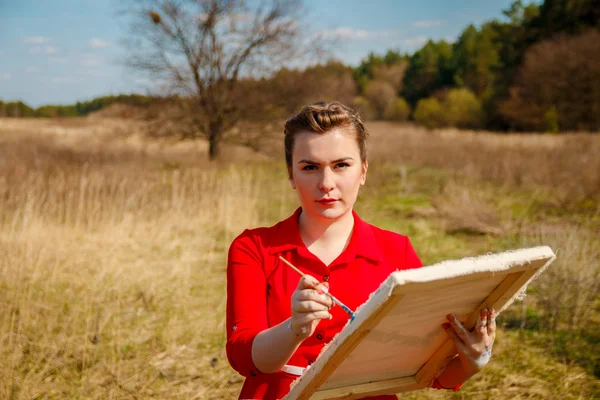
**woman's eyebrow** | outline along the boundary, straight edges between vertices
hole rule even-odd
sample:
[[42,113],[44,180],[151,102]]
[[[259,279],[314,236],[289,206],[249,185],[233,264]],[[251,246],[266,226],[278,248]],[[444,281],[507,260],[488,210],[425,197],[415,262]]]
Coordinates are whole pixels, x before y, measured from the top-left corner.
[[337,163],[346,161],[350,160],[354,160],[353,159],[352,157],[343,157],[345,158],[336,159],[338,160],[333,160],[332,163]]
[[[298,160],[298,164],[304,164],[315,165],[319,165],[320,163],[311,160],[303,159],[299,161]],[[333,164],[350,160],[354,160],[353,159],[352,157],[346,157],[338,159],[331,161],[332,165]]]
[[305,163],[303,164],[319,165],[319,163],[317,162],[305,159],[301,159],[303,160],[298,161],[298,164],[302,164]]

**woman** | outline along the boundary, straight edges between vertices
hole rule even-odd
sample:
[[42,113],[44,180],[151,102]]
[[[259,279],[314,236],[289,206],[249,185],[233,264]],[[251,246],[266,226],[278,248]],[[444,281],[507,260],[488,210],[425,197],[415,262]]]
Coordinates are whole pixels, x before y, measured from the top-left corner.
[[[232,367],[246,378],[239,398],[280,399],[289,391],[289,386],[316,358],[323,348],[346,324],[348,317],[326,294],[330,288],[337,298],[353,310],[360,306],[390,273],[397,270],[416,268],[423,266],[407,237],[372,226],[361,220],[353,209],[360,187],[364,185],[368,168],[366,144],[367,132],[357,112],[336,102],[307,105],[285,124],[285,155],[291,187],[298,192],[300,206],[293,215],[271,227],[246,230],[230,246],[227,273],[227,355]],[[455,345],[457,355],[434,381],[432,387],[457,389],[466,380],[483,368],[489,359],[495,332],[495,311],[482,310],[477,326],[469,333],[452,314],[443,326]],[[302,278],[280,260],[280,255],[307,274]],[[394,395],[373,397],[373,399],[397,399]]]

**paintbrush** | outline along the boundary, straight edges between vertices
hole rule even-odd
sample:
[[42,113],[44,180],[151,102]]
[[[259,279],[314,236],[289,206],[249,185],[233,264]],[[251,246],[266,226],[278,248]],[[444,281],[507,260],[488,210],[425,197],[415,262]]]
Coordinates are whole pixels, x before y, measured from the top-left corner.
[[[329,293],[326,293],[327,297],[328,296],[347,313],[351,316],[351,321],[353,321],[355,317],[355,313],[351,311],[351,309],[345,305],[335,297]],[[287,265],[299,274],[304,277],[306,275],[291,263],[285,259],[281,256],[279,256],[280,261],[281,260]]]

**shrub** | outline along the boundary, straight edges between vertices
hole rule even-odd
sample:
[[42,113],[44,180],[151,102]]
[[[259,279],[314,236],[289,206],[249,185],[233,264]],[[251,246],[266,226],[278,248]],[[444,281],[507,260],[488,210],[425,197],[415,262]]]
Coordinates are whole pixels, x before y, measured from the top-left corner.
[[443,110],[444,120],[447,125],[462,128],[475,128],[480,127],[483,121],[483,117],[481,104],[473,92],[466,88],[460,88],[458,89],[451,89],[448,93],[443,103]]
[[557,107],[553,106],[545,112],[544,117],[546,125],[546,132],[554,133],[558,133],[560,131],[559,126],[559,117]]
[[413,116],[415,120],[428,128],[433,128],[440,127],[444,125],[444,118],[441,105],[437,99],[433,98],[428,98],[419,100],[416,106]]
[[410,114],[410,107],[406,100],[402,97],[398,97],[387,106],[384,111],[384,119],[388,120],[397,121],[406,121]]
[[376,112],[369,100],[362,96],[358,96],[354,98],[352,103],[353,107],[358,110],[363,120],[371,120],[375,119]]
[[388,105],[393,102],[396,97],[396,92],[392,86],[387,82],[375,80],[368,83],[365,92],[365,96],[372,105],[376,113],[375,118],[380,119],[384,116],[384,112]]

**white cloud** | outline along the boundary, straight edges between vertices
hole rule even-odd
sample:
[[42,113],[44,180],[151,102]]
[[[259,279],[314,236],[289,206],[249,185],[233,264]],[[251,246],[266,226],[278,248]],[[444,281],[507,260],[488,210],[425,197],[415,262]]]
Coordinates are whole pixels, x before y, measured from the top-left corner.
[[91,76],[98,77],[106,75],[101,71],[103,70],[99,69],[83,68],[85,69],[80,69],[76,71],[77,75],[84,76]]
[[320,35],[325,38],[330,38],[352,40],[358,39],[359,40],[365,39],[388,38],[398,36],[400,33],[397,31],[392,30],[384,31],[371,31],[356,29],[348,27],[341,27],[336,29],[324,30],[319,32]]
[[408,47],[416,47],[424,45],[429,39],[428,37],[424,36],[418,36],[411,38],[405,39],[402,41],[403,45],[407,46]]
[[52,77],[52,82],[58,84],[71,84],[78,83],[82,81],[80,78],[64,77],[54,77],[53,79]]
[[34,55],[47,54],[57,54],[61,51],[58,47],[52,46],[35,46],[30,48],[29,53],[30,54]]
[[7,73],[0,73],[0,80],[10,80],[12,78],[12,74],[9,72],[5,72]]
[[80,64],[85,67],[97,67],[103,64],[103,58],[95,55],[93,55],[87,54],[89,55],[84,55],[81,60]]
[[422,21],[416,21],[412,26],[416,28],[425,29],[443,26],[446,25],[446,21],[436,20],[424,20]]
[[57,47],[53,46],[46,46],[44,50],[46,54],[56,54],[60,51],[59,50]]
[[60,63],[66,63],[69,61],[65,58],[59,57],[49,57],[48,60],[49,63],[57,64]]
[[152,83],[152,82],[150,79],[146,78],[136,78],[132,81],[136,84],[139,85],[148,85]]
[[94,38],[90,40],[90,46],[94,48],[101,48],[108,47],[112,45],[112,43],[98,38]]
[[36,45],[45,44],[51,42],[51,38],[43,36],[27,36],[29,37],[24,37],[22,38],[22,42],[26,44],[38,44]]

